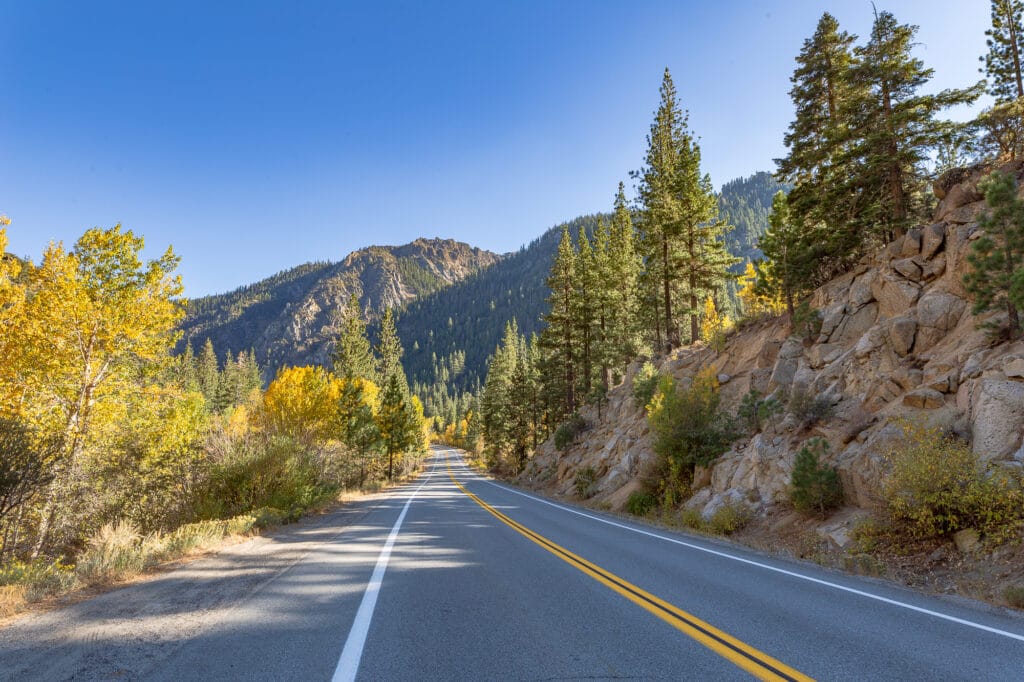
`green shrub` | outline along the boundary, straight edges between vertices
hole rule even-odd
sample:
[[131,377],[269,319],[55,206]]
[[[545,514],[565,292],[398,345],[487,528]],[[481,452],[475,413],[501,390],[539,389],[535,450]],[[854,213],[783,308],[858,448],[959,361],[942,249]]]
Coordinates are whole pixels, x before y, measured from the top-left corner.
[[657,505],[657,498],[652,494],[640,491],[632,492],[626,502],[626,509],[628,513],[638,516],[647,516]]
[[682,526],[690,529],[699,531],[705,529],[705,523],[702,515],[697,509],[684,509],[679,516],[679,520]]
[[747,506],[739,502],[730,502],[719,507],[707,522],[706,529],[714,534],[729,535],[743,528],[752,519],[752,512]]
[[285,519],[285,514],[281,510],[271,507],[262,507],[251,512],[254,518],[253,527],[260,529],[281,525]]
[[1024,609],[1024,586],[1009,586],[1004,589],[1003,596],[1006,602],[1012,607],[1019,609]]
[[293,514],[309,508],[337,490],[337,485],[324,474],[324,466],[308,448],[292,438],[279,436],[265,440],[253,438],[232,443],[231,448],[214,466],[197,505],[197,517],[207,519],[232,517],[263,507],[272,507]]
[[574,414],[565,422],[557,428],[554,437],[554,443],[557,450],[563,450],[576,440],[581,433],[586,429],[587,424],[583,417],[578,414]]
[[24,587],[24,597],[26,601],[37,601],[46,597],[64,592],[71,588],[75,582],[74,567],[66,564],[60,559],[52,561],[42,559],[29,562],[24,562],[16,560],[0,565],[0,587],[11,586]]
[[808,302],[804,301],[797,305],[794,311],[792,323],[792,329],[794,334],[805,339],[811,339],[815,338],[819,335],[822,325],[822,321],[820,311],[811,307]]
[[651,362],[645,362],[639,369],[633,379],[632,392],[636,406],[642,409],[647,407],[651,400],[657,388],[660,374]]
[[[683,493],[687,492],[695,466],[708,466],[724,452],[737,435],[733,421],[720,407],[718,383],[713,370],[709,369],[696,374],[689,388],[680,388],[671,377],[663,377],[648,407],[648,419],[654,435],[653,449],[658,457],[663,489],[670,490],[677,488]],[[667,506],[680,500],[666,499]]]
[[808,391],[807,387],[802,385],[794,385],[787,406],[788,412],[793,415],[799,428],[806,429],[832,416],[834,409],[831,401],[827,395],[815,395]]
[[917,424],[903,423],[904,439],[887,454],[892,470],[883,487],[890,529],[898,535],[919,539],[946,536],[965,528],[973,528],[996,544],[1008,540],[1018,533],[1024,519],[1024,494],[1012,481],[985,471],[978,458],[964,442],[945,436],[940,429]]
[[815,513],[824,518],[828,511],[840,507],[843,501],[843,490],[836,468],[822,463],[821,459],[828,453],[828,443],[821,438],[814,438],[802,447],[796,456],[791,477],[790,499],[794,507],[799,511]]
[[588,466],[581,469],[576,473],[574,480],[574,488],[577,496],[583,499],[587,499],[596,494],[596,487],[597,473],[593,468]]
[[782,411],[782,404],[774,397],[762,397],[759,391],[752,388],[742,399],[737,414],[739,421],[752,433],[757,433],[767,424],[772,424],[774,429],[774,418]]

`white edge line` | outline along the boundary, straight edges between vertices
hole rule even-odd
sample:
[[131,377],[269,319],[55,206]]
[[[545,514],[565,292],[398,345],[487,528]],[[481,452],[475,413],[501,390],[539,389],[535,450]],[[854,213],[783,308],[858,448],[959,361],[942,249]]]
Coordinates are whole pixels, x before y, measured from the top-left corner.
[[1024,635],[1002,630],[979,623],[963,619],[871,593],[755,561],[641,529],[573,509],[514,489],[481,477],[477,479],[506,491],[564,511],[615,527],[675,544],[695,550],[746,564],[831,588],[860,596],[962,625],[1024,642]]
[[346,682],[355,680],[379,593],[393,547],[396,542],[404,519],[414,499],[432,477],[436,468],[436,463],[421,485],[410,495],[389,534],[376,563],[374,570],[368,583],[332,678],[332,682]]

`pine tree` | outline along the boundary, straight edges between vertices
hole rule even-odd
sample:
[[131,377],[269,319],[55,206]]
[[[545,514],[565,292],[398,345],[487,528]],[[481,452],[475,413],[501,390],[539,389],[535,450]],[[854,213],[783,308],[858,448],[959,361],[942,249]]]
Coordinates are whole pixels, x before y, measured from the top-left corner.
[[199,387],[212,410],[217,401],[220,380],[219,363],[211,339],[207,338],[199,355],[198,360],[197,374]]
[[392,482],[394,476],[395,458],[399,458],[416,444],[417,425],[412,422],[406,390],[403,386],[398,372],[392,372],[388,377],[381,399],[381,405],[375,420],[381,436],[384,451],[388,457],[387,479]]
[[599,275],[594,251],[585,230],[580,230],[576,258],[576,285],[573,297],[573,314],[576,336],[579,340],[580,360],[579,391],[585,399],[589,396],[593,386],[593,376],[595,341],[595,332],[599,294]]
[[262,371],[257,360],[255,350],[251,348],[245,357],[242,383],[243,393],[243,397],[248,396],[252,391],[263,388],[263,380]]
[[392,308],[387,308],[381,320],[377,349],[378,362],[377,373],[381,380],[386,385],[391,376],[398,376],[400,384],[405,392],[408,392],[407,381],[401,363],[403,352],[400,340],[397,333],[395,317]]
[[491,466],[501,465],[502,454],[510,451],[514,448],[513,426],[515,421],[513,389],[514,375],[518,364],[519,338],[518,328],[515,319],[506,324],[503,339],[490,359],[481,402],[482,424],[482,433]]
[[560,416],[574,412],[576,408],[578,342],[575,322],[577,278],[576,254],[573,248],[572,239],[567,227],[563,227],[562,236],[550,275],[546,283],[551,292],[548,302],[549,310],[542,320],[547,324],[541,335],[541,345],[550,351],[554,375],[548,375],[548,385],[560,389],[562,396]]
[[640,302],[638,291],[643,263],[642,258],[637,249],[636,236],[631,213],[626,200],[623,183],[619,182],[616,194],[609,241],[607,262],[610,267],[607,333],[610,345],[610,363],[624,375],[628,363],[641,352],[640,323]]
[[807,249],[802,239],[803,235],[791,219],[787,196],[780,190],[773,199],[771,212],[769,216],[769,228],[761,237],[759,246],[766,259],[757,266],[758,275],[755,287],[755,293],[770,300],[777,297],[784,299],[791,322],[795,311],[795,299],[799,297],[809,288],[811,261],[805,257]]
[[360,486],[364,486],[367,476],[368,470],[372,470],[374,455],[381,446],[381,434],[366,396],[366,380],[358,377],[342,379],[342,388],[338,400],[338,439],[352,450],[359,462],[360,468]]
[[178,357],[178,369],[177,373],[178,381],[181,386],[185,391],[196,392],[200,392],[199,376],[198,371],[197,362],[191,342],[190,340],[186,345],[185,349],[182,354]]
[[843,144],[845,121],[844,112],[851,94],[849,73],[854,61],[852,47],[856,37],[840,29],[836,19],[826,11],[822,16],[812,37],[806,40],[796,60],[797,66],[791,78],[792,87],[789,93],[795,109],[795,116],[784,138],[788,153],[784,159],[776,159],[778,180],[794,184],[790,199],[794,221],[811,229],[822,229],[825,224],[834,223],[836,215],[826,198],[828,190],[842,170],[836,167]]
[[670,72],[666,67],[660,89],[660,102],[647,138],[648,147],[644,167],[638,174],[642,215],[641,226],[642,246],[645,263],[645,280],[643,286],[657,294],[647,299],[652,309],[649,316],[655,326],[653,335],[660,350],[673,348],[680,345],[680,335],[674,316],[674,291],[677,278],[674,265],[683,209],[680,203],[678,178],[681,148],[689,141],[688,117],[679,106]]
[[985,65],[984,72],[988,78],[988,91],[998,103],[1010,102],[1024,97],[1024,86],[1021,63],[1024,52],[1024,24],[1021,19],[1024,12],[1024,3],[1020,0],[991,0],[991,27],[986,31],[988,51],[986,55],[979,58]]
[[212,403],[213,412],[222,413],[236,403],[238,379],[237,366],[230,348],[226,353],[224,365],[218,380],[214,399]]
[[975,296],[974,313],[976,314],[1002,306],[1006,309],[1008,330],[1011,338],[1017,338],[1021,332],[1019,308],[1024,305],[1024,200],[1017,197],[1017,183],[1014,174],[994,172],[985,182],[985,197],[990,210],[978,219],[979,228],[985,233],[973,243],[967,260],[973,268],[963,277],[967,291]]
[[611,386],[611,374],[617,360],[611,335],[612,306],[618,284],[615,280],[615,267],[612,261],[612,237],[609,224],[600,218],[594,235],[592,272],[594,308],[594,335],[592,355],[597,368],[602,392],[606,393]]
[[352,294],[345,308],[343,327],[341,334],[337,340],[332,357],[332,362],[335,374],[344,379],[360,378],[376,382],[375,361],[367,335],[363,312],[356,294]]
[[[690,316],[690,341],[700,339],[699,319],[701,299],[718,288],[728,276],[728,267],[737,261],[726,252],[723,237],[730,227],[718,218],[717,200],[709,177],[700,170],[701,155],[699,146],[688,129],[688,116],[680,110],[670,72],[666,69],[660,91],[661,101],[650,130],[644,168],[640,174],[640,197],[643,208],[641,224],[647,287],[657,283],[660,301],[655,303],[654,320],[663,328],[666,348],[675,348],[682,343],[677,317],[681,313]],[[656,331],[655,338],[660,340],[661,334]]]
[[968,89],[949,89],[933,95],[920,94],[918,90],[931,79],[934,72],[910,54],[917,26],[899,24],[890,12],[877,13],[868,43],[856,49],[858,61],[850,73],[854,95],[848,103],[845,114],[851,135],[848,153],[856,169],[845,191],[857,197],[857,207],[851,218],[851,228],[859,235],[888,240],[900,235],[915,221],[926,217],[924,166],[932,149],[936,148],[955,126],[936,119],[936,114],[945,108],[974,101],[980,94],[980,84]]
[[687,136],[680,150],[677,194],[681,201],[681,225],[678,248],[673,269],[678,275],[684,295],[688,297],[687,313],[690,319],[690,343],[701,340],[700,318],[701,314],[700,302],[704,297],[716,295],[726,280],[731,278],[729,268],[739,260],[728,253],[723,236],[733,228],[718,217],[718,201],[708,174],[701,174],[701,151],[695,140]]

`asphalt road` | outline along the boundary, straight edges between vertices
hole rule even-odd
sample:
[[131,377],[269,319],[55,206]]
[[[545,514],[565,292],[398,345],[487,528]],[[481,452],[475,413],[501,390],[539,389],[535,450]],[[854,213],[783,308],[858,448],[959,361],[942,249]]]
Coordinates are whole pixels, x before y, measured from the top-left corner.
[[268,536],[252,540],[153,578],[59,610],[21,619],[0,631],[0,678],[13,680],[98,679],[390,680],[749,679],[1024,680],[1024,618],[972,602],[939,600],[882,583],[770,558],[727,545],[554,503],[492,482],[467,470],[455,450],[438,449],[425,474],[413,483]]

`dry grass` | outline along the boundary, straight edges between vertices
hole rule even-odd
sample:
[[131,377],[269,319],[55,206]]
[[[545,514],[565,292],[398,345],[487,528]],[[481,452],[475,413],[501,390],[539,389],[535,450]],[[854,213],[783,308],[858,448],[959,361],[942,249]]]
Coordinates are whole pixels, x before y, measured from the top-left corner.
[[14,615],[23,610],[27,603],[26,595],[28,587],[24,585],[4,585],[0,587],[0,620]]
[[[270,507],[263,507],[248,513],[224,520],[210,520],[187,524],[167,533],[159,532],[143,535],[127,521],[104,525],[91,539],[75,565],[66,565],[59,560],[52,563],[41,561],[29,563],[14,561],[0,567],[0,621],[14,616],[51,598],[77,592],[92,594],[140,576],[163,564],[199,555],[263,530],[296,520],[299,515]],[[383,482],[360,490],[348,490],[305,509],[304,513],[322,512],[341,504],[346,504],[391,487]],[[416,477],[417,472],[395,481],[394,486]]]

